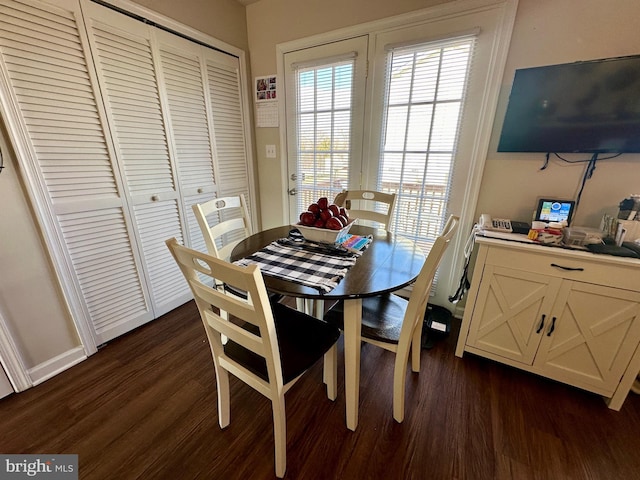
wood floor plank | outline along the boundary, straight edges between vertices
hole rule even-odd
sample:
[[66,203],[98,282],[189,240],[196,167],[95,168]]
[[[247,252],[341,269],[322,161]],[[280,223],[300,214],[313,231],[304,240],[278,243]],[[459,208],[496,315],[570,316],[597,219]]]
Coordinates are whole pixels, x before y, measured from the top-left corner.
[[[393,354],[365,344],[362,353],[359,426],[354,433],[345,426],[344,376],[341,341],[337,400],[328,401],[319,363],[286,394],[287,426],[287,478],[308,480],[393,479],[475,480],[584,479],[640,478],[640,396],[631,394],[620,412],[609,411],[601,397],[468,354],[462,360],[453,355],[459,326],[456,320],[451,335],[430,350],[423,350],[421,374],[407,373],[407,397],[405,421],[398,425],[392,418]],[[270,402],[238,380],[231,380],[231,425],[222,431],[218,426],[215,379],[209,347],[195,306],[191,302],[106,345],[86,361],[29,390],[0,400],[0,453],[78,453],[82,480],[125,479],[275,479],[273,432]]]

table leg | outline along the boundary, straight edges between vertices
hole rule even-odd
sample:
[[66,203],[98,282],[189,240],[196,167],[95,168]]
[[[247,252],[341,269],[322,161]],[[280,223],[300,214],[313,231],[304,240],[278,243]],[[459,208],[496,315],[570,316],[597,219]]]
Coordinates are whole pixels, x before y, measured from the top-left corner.
[[358,421],[359,389],[360,367],[361,335],[362,307],[362,300],[358,298],[356,299],[349,299],[344,301],[344,344],[345,366],[345,385],[346,407],[346,418],[347,426],[350,430],[355,431]]

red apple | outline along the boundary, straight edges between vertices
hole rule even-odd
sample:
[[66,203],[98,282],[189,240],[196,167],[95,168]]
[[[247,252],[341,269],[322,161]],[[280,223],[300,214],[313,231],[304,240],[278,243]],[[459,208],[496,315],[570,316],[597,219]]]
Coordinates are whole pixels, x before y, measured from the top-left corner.
[[309,226],[313,226],[316,219],[315,214],[309,211],[306,211],[300,214],[300,222],[304,225]]
[[320,208],[317,203],[313,203],[308,206],[308,211],[310,211],[316,215],[316,216],[319,215],[320,209]]
[[342,222],[337,218],[339,217],[330,217],[326,222],[326,228],[333,230],[341,230],[343,227]]
[[320,218],[317,218],[314,223],[313,226],[319,228],[325,228],[325,221]]
[[320,197],[317,202],[316,202],[321,210],[323,210],[327,209],[329,204],[328,202],[328,198],[326,197]]
[[333,214],[331,210],[325,209],[320,211],[320,218],[324,221],[326,222],[329,219],[333,217]]
[[337,205],[333,204],[332,204],[328,206],[328,209],[331,210],[334,216],[338,216],[340,213],[340,209]]

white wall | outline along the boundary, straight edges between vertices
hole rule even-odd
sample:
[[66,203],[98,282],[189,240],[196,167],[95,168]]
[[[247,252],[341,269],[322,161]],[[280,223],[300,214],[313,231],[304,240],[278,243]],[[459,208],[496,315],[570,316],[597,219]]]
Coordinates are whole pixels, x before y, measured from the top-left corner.
[[[544,159],[543,154],[497,154],[496,148],[512,79],[516,68],[535,66],[640,53],[640,28],[636,25],[640,14],[640,0],[520,0],[492,138],[493,142],[487,158],[477,210],[520,220],[529,220],[537,198],[544,195],[574,198],[583,172],[583,166],[567,166],[555,162],[544,171],[539,171]],[[387,0],[262,0],[247,7],[247,18],[252,72],[256,77],[276,72],[276,44],[435,5],[443,1]],[[640,155],[624,155],[618,159],[599,163],[594,176],[585,188],[574,224],[597,226],[603,212],[616,213],[618,203],[630,193],[640,193]],[[279,175],[279,162],[264,157],[265,143],[278,144],[280,131],[275,128],[258,128],[256,132],[256,141],[263,227],[277,225],[285,221],[280,200],[284,186]]]
[[[247,30],[244,7],[234,0],[131,0],[140,5],[213,37],[246,51],[248,47]],[[116,2],[120,0],[110,0]]]

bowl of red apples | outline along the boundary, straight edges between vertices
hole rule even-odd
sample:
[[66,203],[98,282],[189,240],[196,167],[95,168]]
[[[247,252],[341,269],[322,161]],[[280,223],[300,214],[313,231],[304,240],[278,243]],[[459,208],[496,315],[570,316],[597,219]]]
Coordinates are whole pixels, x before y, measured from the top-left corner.
[[307,211],[301,213],[299,219],[299,223],[295,225],[306,240],[314,242],[332,244],[340,243],[346,236],[355,219],[350,219],[347,210],[334,204],[329,204],[327,197],[321,197],[315,202],[309,205]]

